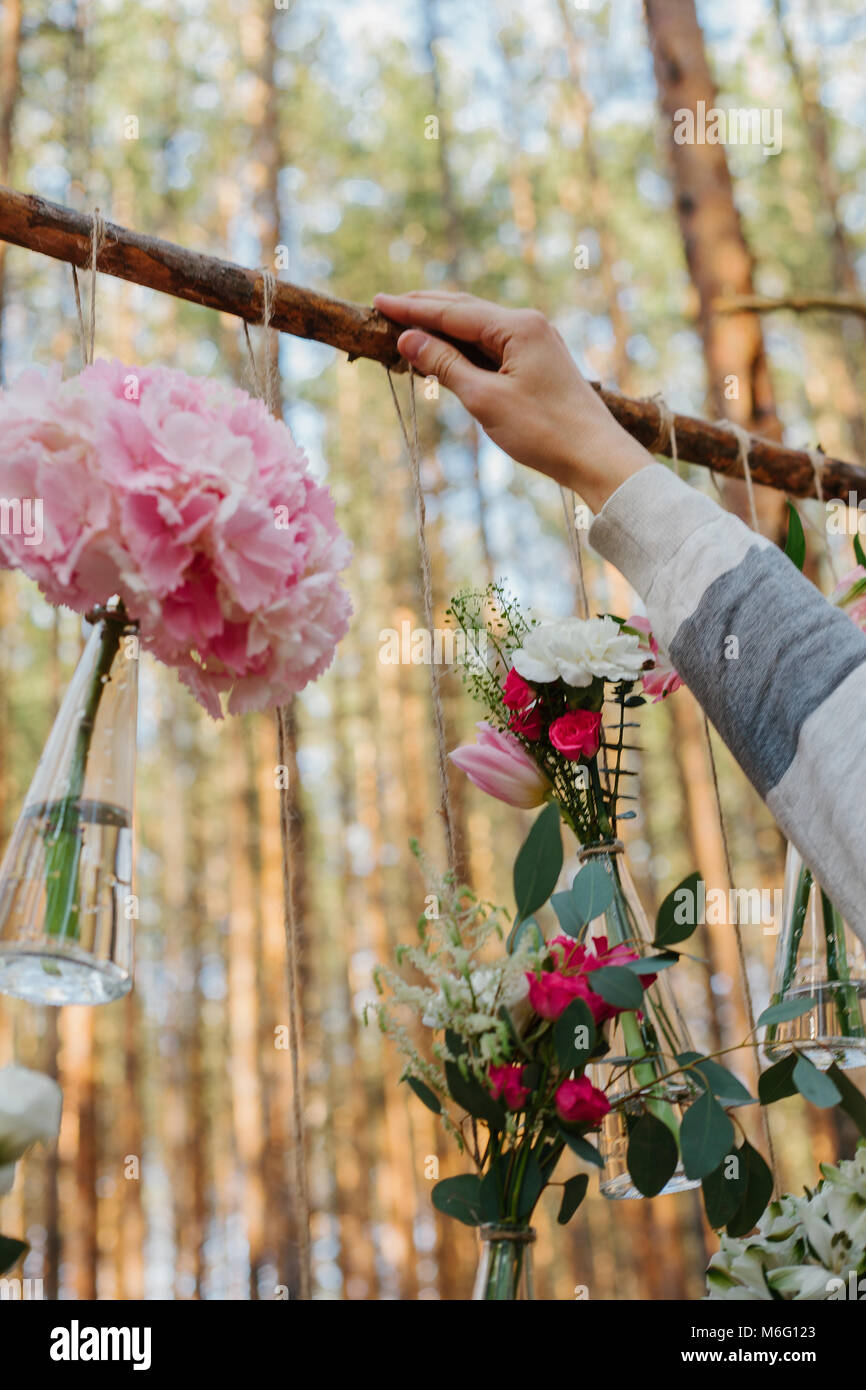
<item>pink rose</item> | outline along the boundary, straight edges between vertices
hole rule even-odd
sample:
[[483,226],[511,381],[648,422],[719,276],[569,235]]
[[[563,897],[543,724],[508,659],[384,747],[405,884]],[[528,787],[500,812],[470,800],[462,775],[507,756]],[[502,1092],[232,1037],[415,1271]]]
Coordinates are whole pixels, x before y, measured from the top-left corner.
[[513,667],[509,672],[503,690],[503,702],[507,708],[517,711],[523,710],[535,702],[538,693],[519,674]]
[[555,1105],[560,1118],[567,1123],[586,1123],[598,1128],[602,1119],[610,1110],[610,1104],[604,1092],[592,1085],[586,1075],[576,1079],[569,1079],[562,1082],[557,1089],[555,1095]]
[[549,734],[551,744],[568,759],[574,761],[584,758],[592,758],[597,754],[600,744],[600,736],[602,716],[600,712],[579,709],[562,715],[551,724]]
[[530,1088],[522,1084],[523,1066],[518,1064],[491,1065],[487,1071],[493,1100],[503,1097],[509,1109],[516,1111],[523,1109],[531,1092]]
[[[639,958],[637,953],[623,943],[608,948],[607,938],[600,936],[592,941],[592,950],[566,936],[558,936],[549,942],[550,952],[558,963],[552,970],[543,970],[540,976],[527,971],[529,1004],[541,1018],[556,1020],[576,997],[582,999],[590,1009],[595,1023],[600,1025],[625,1010],[608,1002],[591,988],[591,972],[605,966],[622,966]],[[657,976],[644,976],[644,984],[650,986]]]
[[529,808],[541,805],[546,799],[551,789],[550,782],[516,738],[509,733],[497,730],[486,721],[477,723],[478,737],[476,745],[462,745],[448,756],[483,791],[515,807]]
[[654,704],[676,690],[684,683],[666,656],[662,655],[647,618],[634,615],[627,620],[626,627],[633,629],[642,634],[641,647],[647,650],[655,664],[641,676],[643,692],[653,697]]
[[529,1002],[534,1011],[543,1019],[556,1020],[581,992],[580,977],[563,975],[556,971],[543,971],[540,976],[527,972]]

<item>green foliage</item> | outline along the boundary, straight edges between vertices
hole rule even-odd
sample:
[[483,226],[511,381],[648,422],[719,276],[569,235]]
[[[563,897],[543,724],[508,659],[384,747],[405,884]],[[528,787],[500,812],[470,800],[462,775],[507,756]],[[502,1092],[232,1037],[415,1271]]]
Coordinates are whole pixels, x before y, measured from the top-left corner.
[[581,1204],[586,1194],[588,1183],[588,1174],[580,1174],[572,1177],[565,1182],[561,1204],[557,1219],[558,1224],[566,1226]]
[[636,1187],[645,1197],[652,1197],[658,1194],[673,1175],[679,1158],[677,1141],[670,1129],[654,1115],[648,1112],[640,1117],[630,1132],[627,1153],[628,1170]]
[[654,945],[659,948],[669,947],[687,939],[693,934],[697,926],[697,901],[700,873],[694,872],[684,878],[664,899],[657,915],[654,940]]
[[[562,1070],[566,1073],[572,1070],[582,1071],[596,1044],[596,1030],[592,1014],[587,1004],[581,999],[574,999],[556,1021],[553,1027],[554,1046]],[[581,1047],[578,1037],[587,1039]]]
[[517,906],[516,923],[520,923],[548,901],[562,868],[563,856],[559,809],[554,803],[549,803],[538,816],[516,858],[513,875],[514,894]]
[[465,1174],[441,1180],[434,1185],[431,1196],[433,1204],[439,1211],[469,1226],[481,1225],[483,1218],[481,1180],[476,1174]]
[[787,504],[788,516],[788,529],[785,547],[785,553],[798,569],[802,571],[805,563],[806,553],[806,543],[802,523],[798,511],[789,500]]
[[25,1242],[12,1238],[0,1235],[0,1275],[7,1274],[29,1249],[29,1245]]
[[733,1145],[734,1134],[733,1125],[724,1110],[707,1089],[689,1105],[684,1114],[680,1131],[680,1144],[685,1172],[689,1178],[701,1179],[713,1171]]

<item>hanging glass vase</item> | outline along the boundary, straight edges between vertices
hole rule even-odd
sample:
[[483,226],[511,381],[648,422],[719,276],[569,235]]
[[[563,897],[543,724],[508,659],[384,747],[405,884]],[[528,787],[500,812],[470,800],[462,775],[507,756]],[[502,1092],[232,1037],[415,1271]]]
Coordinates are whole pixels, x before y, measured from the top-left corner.
[[866,953],[861,942],[846,925],[840,913],[821,888],[795,848],[789,845],[786,859],[782,920],[773,973],[771,1005],[813,997],[816,1005],[798,1017],[767,1026],[763,1050],[770,1059],[777,1060],[791,1052],[795,1044],[818,1068],[825,1069],[835,1062],[840,1068],[854,1068],[866,1065],[866,1026],[863,1001],[866,996]]
[[[609,1057],[594,1066],[595,1084],[605,1089],[613,1109],[603,1118],[598,1147],[604,1162],[599,1190],[609,1199],[636,1199],[644,1196],[633,1182],[626,1163],[630,1129],[645,1111],[653,1114],[678,1135],[684,1109],[698,1094],[697,1088],[680,1077],[669,1077],[675,1055],[694,1050],[685,1021],[666,973],[662,972],[645,992],[641,1011],[620,1013],[609,1025]],[[582,864],[590,860],[603,868],[611,881],[612,897],[606,910],[586,927],[587,939],[606,938],[609,949],[623,944],[643,955],[648,953],[653,935],[629,871],[621,841],[584,845],[579,853]],[[700,1187],[699,1180],[688,1179],[680,1162],[659,1195]],[[632,1100],[623,1099],[640,1088],[642,1092]],[[630,1058],[629,1062],[617,1062],[616,1058]]]
[[534,1300],[532,1257],[532,1246],[536,1238],[535,1229],[525,1226],[483,1225],[480,1229],[482,1247],[471,1301],[493,1301]]
[[123,996],[132,986],[134,899],[132,895],[132,820],[136,743],[138,663],[138,630],[118,604],[87,615],[94,625],[58,713],[0,867],[0,992],[40,1004],[99,1004]]

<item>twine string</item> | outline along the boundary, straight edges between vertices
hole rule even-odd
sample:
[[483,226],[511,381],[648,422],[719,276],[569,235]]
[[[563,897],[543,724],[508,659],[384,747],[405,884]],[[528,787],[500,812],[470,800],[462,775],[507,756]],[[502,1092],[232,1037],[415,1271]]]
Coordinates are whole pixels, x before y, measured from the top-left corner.
[[757,512],[750,462],[751,437],[748,431],[736,422],[725,418],[717,421],[717,426],[730,432],[736,439],[739,451],[738,458],[746,485],[751,527],[756,533],[761,534],[761,529]]
[[583,549],[576,518],[576,500],[574,492],[561,485],[559,489],[564,515],[568,544],[576,567],[578,607],[580,617],[585,620],[589,618],[589,603],[586,586],[583,559]]
[[[409,460],[414,502],[417,547],[419,555],[422,593],[425,620],[432,642],[434,634],[434,611],[431,557],[426,532],[426,507],[420,469],[420,457],[414,369],[409,365],[409,400],[411,433],[407,426],[394,384],[390,369],[386,369],[391,394]],[[456,841],[450,791],[444,713],[441,691],[441,672],[436,660],[430,660],[430,680],[440,796],[440,812],[443,821],[448,867],[452,876],[456,876],[457,866]]]
[[[826,523],[825,497],[823,483],[823,473],[825,458],[823,451],[819,448],[806,450],[813,472],[816,496],[821,506],[823,515]],[[826,558],[835,586],[839,583],[840,577],[831,545],[829,533],[824,526],[824,545]]]
[[678,445],[674,412],[670,409],[660,392],[642,399],[656,406],[659,414],[659,421],[656,435],[648,449],[651,454],[663,453],[670,457],[679,476],[683,476],[683,468],[678,455]]
[[[279,792],[280,835],[282,858],[283,911],[286,946],[290,1052],[292,1076],[292,1132],[296,1181],[295,1204],[298,1241],[300,1298],[309,1302],[312,1292],[310,1228],[311,1214],[308,1181],[303,1068],[302,1064],[303,1024],[300,979],[300,932],[295,891],[294,827],[292,796],[294,788],[288,784],[288,772],[292,765],[294,717],[291,703],[276,709],[277,750],[279,767],[285,772]],[[276,296],[276,278],[268,269],[262,269],[262,337],[261,362],[257,362],[247,323],[242,324],[256,392],[272,414],[277,415],[280,402],[280,384],[276,355],[271,352],[270,327]]]
[[98,256],[106,238],[106,223],[98,207],[93,210],[91,222],[91,244],[89,268],[90,276],[90,289],[88,322],[85,324],[77,267],[71,263],[71,269],[78,321],[82,360],[84,367],[89,365],[94,361],[96,316],[96,292]]

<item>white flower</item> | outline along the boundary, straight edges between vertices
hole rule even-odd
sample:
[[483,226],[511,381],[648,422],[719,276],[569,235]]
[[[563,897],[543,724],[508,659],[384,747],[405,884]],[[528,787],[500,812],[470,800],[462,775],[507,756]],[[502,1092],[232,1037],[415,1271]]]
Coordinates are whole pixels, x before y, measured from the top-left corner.
[[622,633],[619,624],[610,616],[584,620],[573,617],[558,621],[544,622],[531,629],[520,648],[513,653],[513,666],[524,679],[533,682],[551,682],[561,677],[566,684],[580,688],[589,687],[594,677],[602,677],[608,681],[636,680],[648,655],[640,648],[640,639],[636,634]]
[[854,1159],[840,1162],[837,1166],[821,1165],[824,1181],[810,1196],[799,1198],[786,1195],[769,1205],[758,1222],[757,1233],[738,1240],[722,1236],[719,1251],[712,1257],[707,1275],[709,1299],[764,1300],[773,1296],[799,1301],[827,1300],[838,1285],[838,1279],[862,1267],[866,1256],[866,1147],[860,1146]]
[[0,1195],[10,1191],[14,1181],[15,1163],[35,1142],[50,1143],[59,1133],[62,1103],[61,1089],[53,1079],[42,1073],[16,1066],[8,1066],[0,1070]]

